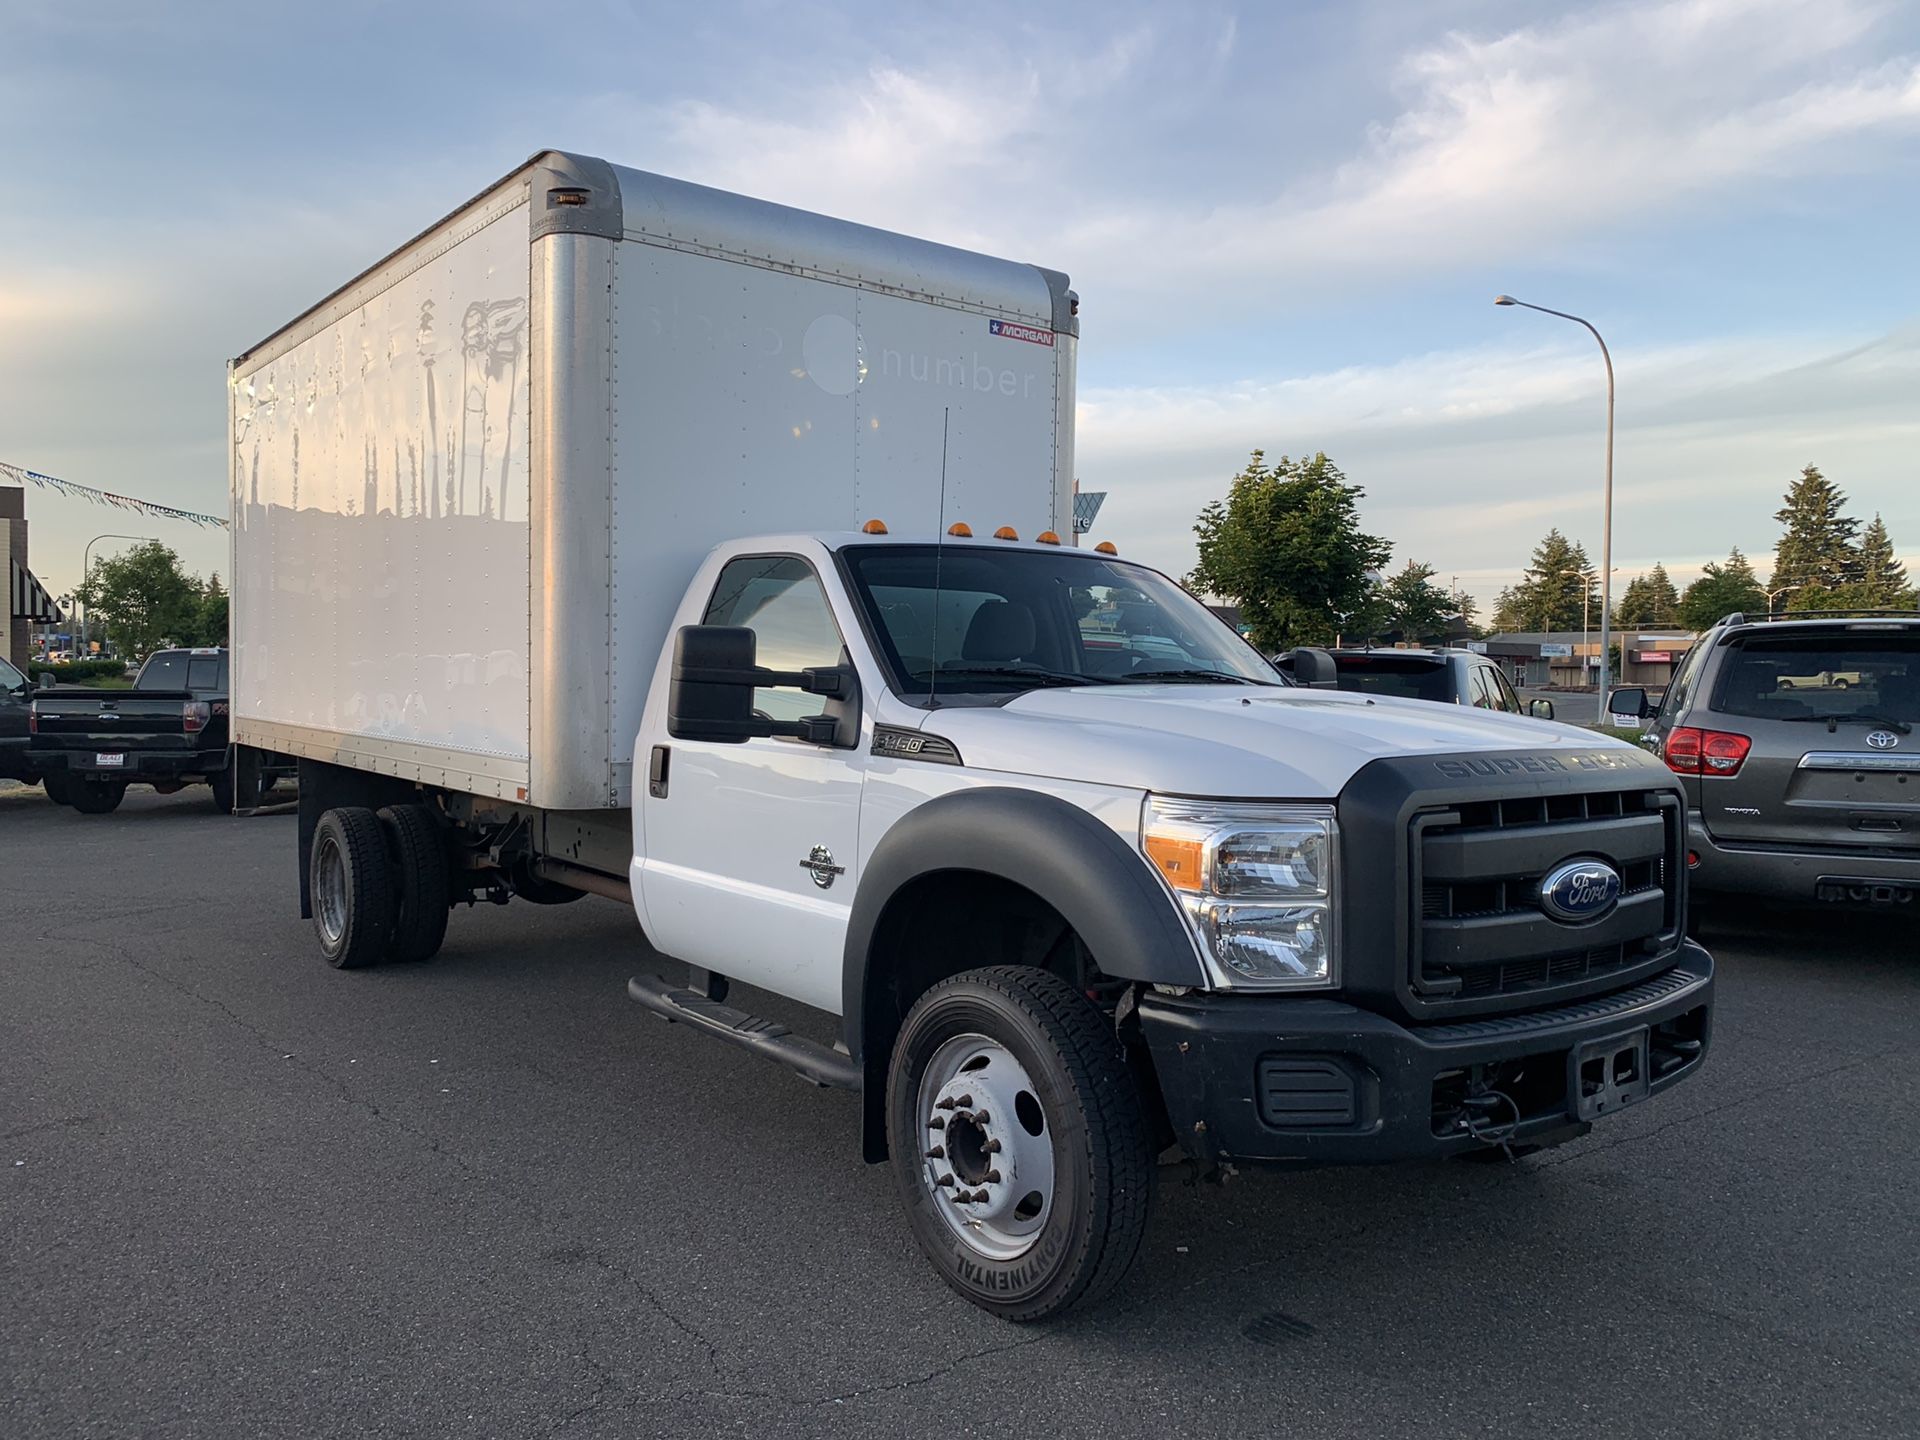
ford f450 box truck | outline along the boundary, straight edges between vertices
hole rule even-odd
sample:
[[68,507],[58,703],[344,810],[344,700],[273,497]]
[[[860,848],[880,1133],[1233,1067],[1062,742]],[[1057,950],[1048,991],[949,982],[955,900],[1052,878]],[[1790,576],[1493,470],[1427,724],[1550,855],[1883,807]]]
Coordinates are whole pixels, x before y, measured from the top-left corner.
[[[864,1157],[893,1164],[911,1228],[943,1277],[971,1301],[1015,1320],[1044,1317],[1109,1291],[1136,1257],[1163,1148],[1216,1168],[1434,1158],[1551,1145],[1694,1074],[1708,1045],[1713,963],[1685,937],[1684,803],[1674,776],[1637,747],[1544,722],[1292,684],[1165,575],[1071,539],[1077,301],[1064,276],[565,154],[543,153],[232,363],[233,727],[238,745],[299,756],[299,896],[328,961],[344,969],[434,953],[453,903],[611,896],[630,904],[647,942],[687,971],[628,985],[646,1010],[863,1096]],[[838,1020],[832,1045],[753,1016],[731,982],[788,997]]]

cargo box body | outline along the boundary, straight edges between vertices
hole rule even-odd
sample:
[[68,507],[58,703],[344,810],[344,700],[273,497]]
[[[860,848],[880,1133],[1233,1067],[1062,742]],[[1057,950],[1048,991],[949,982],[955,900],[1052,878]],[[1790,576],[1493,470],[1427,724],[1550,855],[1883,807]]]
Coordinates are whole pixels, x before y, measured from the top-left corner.
[[232,363],[230,372],[234,725],[236,742],[549,809],[594,810],[629,805],[640,710],[687,582],[714,543],[750,534],[858,527],[870,518],[928,537],[953,520],[1070,535],[1076,308],[1064,276],[557,152],[544,153]]

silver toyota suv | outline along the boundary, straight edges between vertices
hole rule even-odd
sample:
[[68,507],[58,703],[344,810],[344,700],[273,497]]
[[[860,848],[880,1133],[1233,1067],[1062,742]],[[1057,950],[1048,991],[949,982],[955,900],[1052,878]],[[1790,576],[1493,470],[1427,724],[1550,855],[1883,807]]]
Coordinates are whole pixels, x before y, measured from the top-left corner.
[[1905,613],[1754,622],[1734,613],[1706,632],[1682,664],[1656,711],[1639,688],[1612,691],[1607,707],[1618,723],[1648,720],[1643,742],[1683,778],[1689,806],[1689,862],[1695,889],[1849,906],[1913,906],[1920,884],[1920,615]]

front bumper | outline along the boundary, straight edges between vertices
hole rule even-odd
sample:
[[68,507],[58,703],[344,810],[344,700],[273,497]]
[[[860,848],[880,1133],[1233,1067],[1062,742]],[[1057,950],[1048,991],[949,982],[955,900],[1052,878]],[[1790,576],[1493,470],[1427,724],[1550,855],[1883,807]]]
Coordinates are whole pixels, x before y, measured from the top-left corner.
[[1674,967],[1620,991],[1544,1010],[1436,1025],[1407,1026],[1335,999],[1143,992],[1138,1012],[1176,1138],[1189,1154],[1208,1163],[1341,1164],[1436,1158],[1485,1148],[1495,1141],[1532,1145],[1558,1143],[1587,1131],[1575,1068],[1588,1051],[1646,1032],[1644,1083],[1618,1104],[1659,1093],[1697,1072],[1710,1039],[1713,963],[1705,949],[1687,941]]
[[[103,746],[83,750],[35,748],[29,753],[41,774],[62,770],[76,778],[95,779],[124,779],[138,781],[203,779],[225,767],[227,750],[145,750],[123,747],[117,750],[107,748]],[[124,755],[124,765],[104,766],[98,763],[98,756],[103,753]]]
[[1866,894],[1859,903],[1874,904],[1873,887],[1920,888],[1920,852],[1910,856],[1861,854],[1853,851],[1733,846],[1714,840],[1696,811],[1689,814],[1688,849],[1697,862],[1691,869],[1691,885],[1698,892],[1741,894],[1799,903],[1821,900],[1822,881],[1851,881]]

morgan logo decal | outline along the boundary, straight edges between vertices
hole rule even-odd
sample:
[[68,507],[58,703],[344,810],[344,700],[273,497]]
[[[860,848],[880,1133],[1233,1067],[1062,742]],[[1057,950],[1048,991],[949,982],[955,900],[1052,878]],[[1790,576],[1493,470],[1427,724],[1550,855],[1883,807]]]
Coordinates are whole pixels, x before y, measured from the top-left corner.
[[990,333],[996,336],[1019,340],[1048,347],[1055,346],[1055,334],[1050,330],[1014,322],[995,319],[990,321]]

